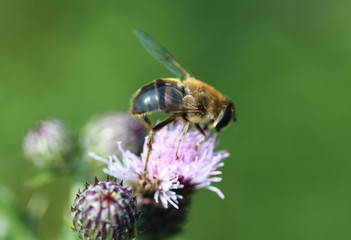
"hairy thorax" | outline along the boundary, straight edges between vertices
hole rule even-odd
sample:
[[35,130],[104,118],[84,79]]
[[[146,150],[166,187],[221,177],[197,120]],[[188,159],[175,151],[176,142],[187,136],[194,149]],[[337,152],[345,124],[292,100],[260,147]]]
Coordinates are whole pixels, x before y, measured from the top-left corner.
[[192,113],[187,113],[187,117],[190,122],[202,124],[202,123],[206,124],[212,122],[217,118],[221,111],[221,104],[223,96],[217,91],[212,87],[208,85],[201,81],[192,78],[185,80],[184,85],[185,83],[185,92],[186,96],[183,98],[185,106],[190,105],[196,105],[199,111]]

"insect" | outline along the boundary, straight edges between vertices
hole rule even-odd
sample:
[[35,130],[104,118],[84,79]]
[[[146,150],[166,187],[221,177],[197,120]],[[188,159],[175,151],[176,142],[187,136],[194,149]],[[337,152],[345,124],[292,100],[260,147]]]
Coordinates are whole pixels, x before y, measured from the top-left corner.
[[[176,154],[178,153],[179,144],[184,137],[190,124],[204,136],[204,140],[198,144],[200,145],[206,138],[206,134],[203,128],[213,128],[218,131],[225,127],[232,121],[236,121],[235,108],[232,101],[220,93],[211,86],[195,78],[158,43],[148,34],[140,30],[135,29],[134,33],[140,41],[144,48],[157,60],[179,78],[164,78],[158,79],[144,86],[136,92],[132,99],[131,110],[132,115],[138,118],[150,129],[148,141],[147,145],[150,151],[152,147],[152,135],[157,131],[176,120],[186,123],[180,137]],[[149,114],[156,113],[168,113],[172,115],[154,126],[148,117]]]

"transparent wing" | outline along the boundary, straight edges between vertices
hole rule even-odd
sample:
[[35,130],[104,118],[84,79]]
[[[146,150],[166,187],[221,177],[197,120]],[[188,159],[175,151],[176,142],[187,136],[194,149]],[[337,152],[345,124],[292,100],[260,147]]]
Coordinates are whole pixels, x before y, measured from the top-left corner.
[[185,68],[181,66],[179,62],[172,57],[170,53],[166,50],[149,35],[145,32],[141,30],[137,29],[132,30],[134,33],[140,41],[143,46],[150,54],[152,56],[161,63],[168,69],[178,77],[190,77],[191,75]]
[[171,113],[188,113],[192,112],[193,113],[198,112],[200,111],[195,104],[185,104],[183,100],[184,95],[179,91],[175,88],[170,86],[161,86],[163,87],[158,87],[158,99],[159,109],[166,112]]

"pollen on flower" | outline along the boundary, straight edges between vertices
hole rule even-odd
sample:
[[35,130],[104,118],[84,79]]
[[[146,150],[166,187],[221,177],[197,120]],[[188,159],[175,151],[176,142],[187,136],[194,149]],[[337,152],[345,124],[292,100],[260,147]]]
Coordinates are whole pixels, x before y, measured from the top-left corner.
[[176,150],[184,124],[176,123],[167,126],[155,133],[152,148],[145,172],[144,167],[148,149],[146,145],[147,137],[144,143],[144,149],[140,157],[122,148],[120,142],[117,144],[122,156],[118,158],[114,155],[110,156],[108,160],[91,153],[90,156],[98,160],[105,162],[107,166],[104,170],[107,174],[111,175],[119,179],[127,181],[133,188],[134,192],[142,196],[152,196],[157,203],[161,203],[166,209],[171,204],[174,208],[178,208],[179,201],[182,197],[177,190],[183,189],[187,189],[191,190],[199,188],[206,188],[217,193],[220,198],[224,198],[223,193],[217,188],[211,185],[213,182],[219,182],[223,179],[218,176],[222,173],[217,169],[224,165],[222,160],[230,155],[227,151],[213,151],[217,145],[215,134],[208,138],[197,148],[197,144],[203,140],[203,136],[197,131],[192,129],[188,132],[180,143],[177,159]]

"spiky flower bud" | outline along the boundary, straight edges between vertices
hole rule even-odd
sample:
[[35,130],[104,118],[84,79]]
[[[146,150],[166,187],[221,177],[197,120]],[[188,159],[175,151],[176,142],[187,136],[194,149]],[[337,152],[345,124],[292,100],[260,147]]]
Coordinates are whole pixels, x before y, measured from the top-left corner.
[[139,155],[142,150],[145,136],[145,129],[141,123],[133,118],[128,113],[118,112],[107,114],[93,118],[83,129],[80,139],[80,143],[83,151],[83,158],[90,170],[92,175],[101,175],[101,171],[104,165],[100,162],[94,160],[88,156],[91,151],[105,157],[115,154],[120,155],[120,153],[115,146],[118,141],[122,142],[122,146],[129,150],[135,154]]
[[62,121],[55,119],[48,119],[50,120],[41,121],[28,132],[24,139],[23,144],[23,151],[26,158],[30,161],[36,166],[40,168],[57,168],[62,166],[70,160],[70,156],[75,152],[76,148],[76,143],[72,132]]
[[82,239],[91,240],[95,239],[106,240],[120,240],[133,239],[135,236],[137,223],[139,216],[139,212],[137,211],[136,200],[131,191],[124,187],[122,181],[119,185],[114,178],[113,182],[108,180],[104,181],[99,181],[95,178],[95,184],[86,184],[85,189],[81,192],[79,191],[71,209],[71,215],[73,222],[72,230]]

